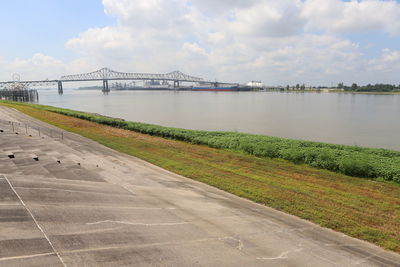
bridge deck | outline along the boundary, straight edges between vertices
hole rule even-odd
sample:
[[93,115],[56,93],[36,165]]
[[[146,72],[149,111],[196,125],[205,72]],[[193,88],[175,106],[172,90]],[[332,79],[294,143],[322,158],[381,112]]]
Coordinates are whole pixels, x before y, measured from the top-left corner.
[[17,82],[24,85],[31,86],[47,86],[56,84],[64,82],[83,82],[92,81],[125,80],[159,80],[163,81],[186,82],[203,82],[204,79],[188,75],[183,73],[179,71],[176,71],[164,74],[138,73],[127,73],[119,72],[106,68],[102,68],[102,69],[89,73],[62,76],[59,80],[38,80],[16,81],[10,81],[0,82],[0,89]]

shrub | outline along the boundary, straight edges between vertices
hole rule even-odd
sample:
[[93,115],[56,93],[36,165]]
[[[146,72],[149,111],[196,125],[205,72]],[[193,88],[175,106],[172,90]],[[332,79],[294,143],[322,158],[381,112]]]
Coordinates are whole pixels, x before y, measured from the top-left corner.
[[342,158],[340,161],[339,166],[339,170],[340,172],[350,176],[365,177],[376,177],[376,175],[375,171],[373,167],[365,157],[361,157],[361,158],[352,156],[354,157],[350,157]]

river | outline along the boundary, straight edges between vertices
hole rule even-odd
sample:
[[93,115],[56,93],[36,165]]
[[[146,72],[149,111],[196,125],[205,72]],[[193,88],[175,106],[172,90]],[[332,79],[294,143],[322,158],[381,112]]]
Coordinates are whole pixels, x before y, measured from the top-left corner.
[[133,121],[190,129],[233,131],[323,142],[400,150],[400,95],[377,95],[333,93],[257,92],[202,92],[182,91],[178,92],[168,91],[111,91],[109,95],[103,95],[99,90],[64,90],[64,95],[58,95],[55,90],[43,90],[39,92],[39,103],[49,105],[83,111],[92,112]]

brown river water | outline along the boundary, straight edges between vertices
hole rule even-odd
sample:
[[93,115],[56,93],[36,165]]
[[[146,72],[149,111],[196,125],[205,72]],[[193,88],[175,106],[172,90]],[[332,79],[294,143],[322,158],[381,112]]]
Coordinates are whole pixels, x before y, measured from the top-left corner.
[[73,90],[64,90],[64,95],[59,96],[55,90],[45,90],[39,91],[39,103],[49,105],[83,111],[92,112],[133,121],[149,123],[166,126],[193,129],[227,131],[233,131],[297,139],[352,145],[400,150],[400,95],[378,95],[327,93],[243,92],[141,91],[111,91],[109,95],[103,95],[99,90]]

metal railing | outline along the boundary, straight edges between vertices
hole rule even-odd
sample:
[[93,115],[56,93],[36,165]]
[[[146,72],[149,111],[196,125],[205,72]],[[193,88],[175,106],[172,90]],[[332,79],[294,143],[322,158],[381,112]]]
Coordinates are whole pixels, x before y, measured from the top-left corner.
[[31,136],[36,136],[43,137],[45,136],[50,137],[54,139],[59,139],[63,140],[64,138],[64,132],[45,127],[41,127],[40,125],[13,121],[0,119],[0,130],[6,131],[8,130],[14,133],[20,134],[18,133],[25,134]]

